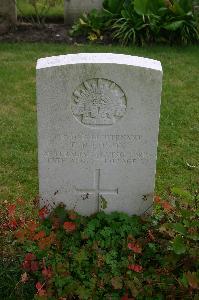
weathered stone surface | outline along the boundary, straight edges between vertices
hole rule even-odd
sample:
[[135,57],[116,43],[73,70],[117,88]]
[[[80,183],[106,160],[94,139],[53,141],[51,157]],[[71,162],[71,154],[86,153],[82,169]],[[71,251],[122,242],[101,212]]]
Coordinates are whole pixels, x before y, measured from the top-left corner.
[[85,215],[90,215],[102,209],[108,212],[115,211],[122,211],[132,214],[142,214],[151,207],[153,197],[159,124],[159,119],[162,79],[162,70],[160,62],[148,59],[125,55],[109,54],[77,54],[39,59],[37,66],[37,95],[38,117],[39,167],[39,173],[41,205],[49,203],[53,205],[63,201],[69,209],[74,209]]
[[0,0],[0,34],[2,34],[8,31],[10,25],[15,24],[16,24],[17,20],[16,6],[14,1],[12,0]]
[[0,15],[0,35],[1,35],[8,32],[9,30],[10,25],[8,21],[7,21],[2,18],[1,17]]
[[93,9],[101,9],[102,7],[103,0],[65,0],[64,3],[64,8],[65,14],[64,12],[65,18],[65,23],[70,24],[71,24],[82,14],[86,12],[87,13]]

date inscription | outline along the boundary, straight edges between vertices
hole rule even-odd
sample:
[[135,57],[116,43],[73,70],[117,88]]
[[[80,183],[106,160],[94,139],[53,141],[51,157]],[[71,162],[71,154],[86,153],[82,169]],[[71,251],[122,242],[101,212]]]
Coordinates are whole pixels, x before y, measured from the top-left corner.
[[69,162],[77,164],[81,164],[100,163],[118,165],[134,165],[138,161],[146,162],[155,159],[151,154],[141,151],[136,150],[139,149],[143,149],[143,139],[141,135],[127,134],[118,134],[113,135],[109,134],[103,135],[81,135],[68,134],[56,137],[56,142],[54,139],[55,148],[45,152],[45,157],[49,163],[62,164]]

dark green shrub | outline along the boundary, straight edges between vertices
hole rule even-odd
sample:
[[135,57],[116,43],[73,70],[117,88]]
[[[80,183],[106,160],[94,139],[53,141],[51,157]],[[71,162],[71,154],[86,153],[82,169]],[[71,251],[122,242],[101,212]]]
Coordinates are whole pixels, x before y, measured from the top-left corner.
[[151,23],[152,18],[149,19],[149,24],[153,26],[151,26],[153,35],[156,36],[156,40],[163,39],[172,43],[188,44],[196,41],[199,39],[199,35],[197,27],[197,23],[192,11],[191,1],[187,0],[172,0],[164,1],[160,0],[150,1],[149,0],[145,1],[135,0],[134,3],[134,7],[136,12],[141,15],[146,15],[150,17],[157,17],[158,21],[154,27]]
[[135,11],[134,4],[133,3],[129,4],[125,4],[121,13],[121,17],[115,21],[112,25],[112,33],[113,39],[117,39],[120,43],[124,45],[130,44],[137,44],[142,45],[145,43],[151,43],[156,41],[159,34],[160,29],[159,25],[160,17],[153,14],[149,15],[139,14]]
[[123,8],[123,6],[126,2],[126,0],[104,0],[103,2],[103,6],[104,10],[110,14],[110,15],[115,16],[120,15],[121,11]]
[[112,34],[112,38],[117,40],[124,45],[129,44],[137,44],[142,45],[145,43],[164,42],[180,44],[196,43],[199,39],[199,34],[196,16],[193,14],[191,1],[187,0],[116,0],[104,0],[103,9],[101,12],[94,11],[84,17],[83,22],[81,18],[73,27],[71,33],[74,35],[85,35],[91,40],[94,32],[95,34],[95,39],[101,38],[104,33],[108,31]]
[[102,38],[103,33],[106,29],[106,23],[108,20],[108,18],[106,14],[102,12],[98,12],[97,10],[92,10],[89,15],[85,14],[82,15],[79,19],[77,23],[75,23],[72,27],[71,34],[74,36],[81,36],[79,35],[86,36],[91,41]]

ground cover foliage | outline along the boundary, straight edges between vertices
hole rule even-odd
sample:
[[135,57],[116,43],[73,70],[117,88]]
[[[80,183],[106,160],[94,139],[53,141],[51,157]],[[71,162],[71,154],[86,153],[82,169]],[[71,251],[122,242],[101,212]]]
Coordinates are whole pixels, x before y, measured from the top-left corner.
[[133,44],[141,45],[162,42],[173,44],[185,44],[197,42],[199,39],[199,35],[197,18],[193,12],[192,1],[188,0],[108,0],[104,0],[102,11],[93,10],[88,14],[84,14],[76,23],[71,30],[71,34],[77,36],[82,34],[88,37],[88,39],[93,41],[103,39],[106,34],[110,35],[113,40],[119,41],[122,45]]
[[2,249],[0,294],[2,299],[47,299],[52,300],[83,299],[119,299],[123,300],[134,299],[198,299],[199,293],[199,203],[198,190],[193,196],[188,192],[177,188],[173,188],[169,201],[163,200],[159,197],[155,197],[154,202],[155,211],[153,215],[138,217],[116,212],[109,214],[101,212],[89,217],[82,217],[75,212],[66,210],[64,205],[59,205],[49,215],[46,206],[38,211],[38,217],[27,218],[21,210],[20,205],[25,205],[25,201],[19,198],[16,205],[5,201],[1,208],[1,239],[5,248]]

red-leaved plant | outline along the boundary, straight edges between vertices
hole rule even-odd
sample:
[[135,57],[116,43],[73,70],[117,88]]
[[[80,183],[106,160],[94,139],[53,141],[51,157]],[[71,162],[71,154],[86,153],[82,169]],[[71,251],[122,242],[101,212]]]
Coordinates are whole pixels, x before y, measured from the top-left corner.
[[35,299],[101,299],[112,298],[125,300],[130,299],[141,299],[163,297],[170,299],[184,299],[193,298],[197,295],[199,288],[199,272],[198,268],[199,256],[198,242],[199,238],[198,209],[198,194],[192,196],[187,192],[181,192],[175,188],[169,202],[156,196],[154,201],[155,211],[152,216],[145,217],[129,216],[122,213],[113,213],[109,215],[102,212],[90,217],[83,217],[72,211],[67,211],[62,204],[50,212],[45,207],[38,211],[38,218],[30,220],[19,215],[17,205],[7,203],[4,214],[3,228],[13,232],[20,248],[20,253],[25,253],[21,260],[21,284],[34,284]]

